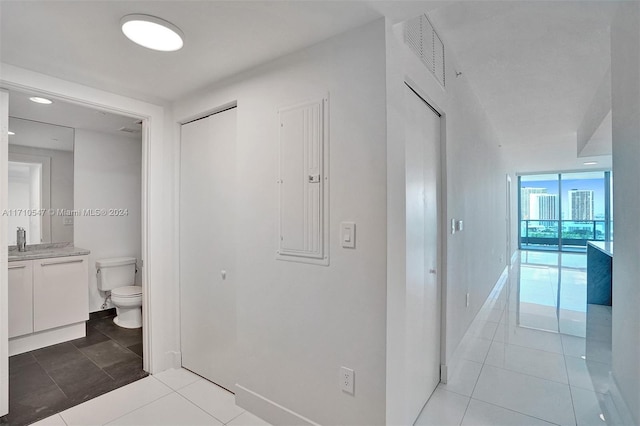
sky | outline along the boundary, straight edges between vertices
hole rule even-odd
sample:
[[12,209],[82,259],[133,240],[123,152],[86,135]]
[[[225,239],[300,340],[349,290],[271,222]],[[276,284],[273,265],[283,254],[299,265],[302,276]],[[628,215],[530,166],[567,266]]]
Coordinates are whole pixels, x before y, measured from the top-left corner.
[[[567,211],[569,203],[568,198],[568,191],[574,189],[581,189],[594,190],[594,215],[596,219],[604,219],[605,200],[604,177],[597,179],[593,178],[583,179],[565,179],[563,174],[562,185],[562,196],[561,203],[563,207],[562,219],[570,219],[570,212]],[[548,194],[558,194],[558,180],[540,180],[528,181],[529,176],[521,176],[521,188],[546,188]]]

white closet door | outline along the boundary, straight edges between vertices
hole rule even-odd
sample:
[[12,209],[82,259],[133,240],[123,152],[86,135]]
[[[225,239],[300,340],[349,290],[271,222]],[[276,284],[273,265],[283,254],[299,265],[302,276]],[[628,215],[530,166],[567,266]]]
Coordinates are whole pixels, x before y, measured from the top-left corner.
[[236,336],[235,267],[234,250],[235,184],[236,108],[181,126],[180,223],[181,350],[183,366],[192,371],[235,393],[236,373]]
[[407,220],[407,232],[406,323],[407,346],[406,350],[407,388],[406,392],[407,420],[413,423],[440,380],[441,291],[438,276],[439,224],[440,124],[440,117],[433,112],[427,104],[410,89],[405,87],[406,119],[405,134],[406,138]]

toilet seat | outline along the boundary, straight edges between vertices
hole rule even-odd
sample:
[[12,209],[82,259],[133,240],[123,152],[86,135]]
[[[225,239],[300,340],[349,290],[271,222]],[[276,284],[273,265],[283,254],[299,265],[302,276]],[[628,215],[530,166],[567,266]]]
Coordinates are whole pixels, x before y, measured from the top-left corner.
[[140,297],[142,294],[142,286],[125,286],[123,287],[116,288],[111,291],[112,296],[115,296],[119,298],[131,298]]

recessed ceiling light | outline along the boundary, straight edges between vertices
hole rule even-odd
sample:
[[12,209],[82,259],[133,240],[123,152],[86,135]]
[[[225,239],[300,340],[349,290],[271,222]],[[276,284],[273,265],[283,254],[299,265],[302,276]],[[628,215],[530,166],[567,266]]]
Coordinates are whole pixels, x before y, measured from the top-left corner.
[[123,32],[127,38],[140,45],[147,48],[160,51],[175,51],[182,48],[184,35],[180,29],[171,23],[159,18],[153,16],[141,14],[133,14],[124,16],[121,20],[121,27]]
[[41,104],[51,104],[54,102],[46,98],[40,97],[30,97],[29,99],[33,102]]
[[11,131],[8,131],[8,135],[10,136],[15,135],[15,133]]
[[595,165],[598,163],[595,161],[588,161],[586,162],[582,163],[585,165]]

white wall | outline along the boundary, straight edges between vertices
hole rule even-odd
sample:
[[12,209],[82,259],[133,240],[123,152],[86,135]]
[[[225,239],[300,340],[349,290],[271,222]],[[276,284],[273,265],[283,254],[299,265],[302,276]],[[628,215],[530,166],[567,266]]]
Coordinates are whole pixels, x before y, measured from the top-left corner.
[[637,258],[640,251],[640,235],[638,231],[640,205],[640,140],[640,2],[629,2],[622,5],[611,27],[612,47],[612,96],[614,196],[615,250],[613,266],[612,352],[613,374],[621,394],[633,418],[633,424],[640,424],[640,308],[640,263]]
[[[74,179],[73,175],[74,163],[74,154],[70,151],[53,150],[15,145],[9,144],[9,153],[40,156],[50,158],[50,206],[47,206],[53,209],[73,209]],[[74,242],[74,227],[63,223],[63,216],[59,215],[53,215],[48,217],[43,218],[43,220],[50,220],[51,242]],[[10,229],[10,241],[14,241],[16,237],[15,233],[15,229]],[[48,226],[43,226],[43,232],[47,230]]]
[[582,156],[605,154],[611,154],[610,137],[604,140],[598,140],[597,132],[599,128],[611,112],[611,70],[609,69],[603,78],[594,96],[585,113],[583,120],[577,130],[577,155]]
[[[87,209],[126,209],[128,214],[124,216],[75,216],[75,245],[90,250],[89,261],[89,312],[100,311],[106,294],[98,290],[95,260],[116,257],[136,257],[140,266],[141,252],[141,160],[142,150],[141,141],[124,136],[120,137],[78,129],[75,136],[75,210]],[[137,273],[136,284],[141,285],[141,274]],[[114,307],[109,300],[108,308]]]
[[[506,237],[505,217],[506,201],[506,170],[495,133],[482,106],[464,77],[455,78],[455,60],[449,50],[446,54],[447,86],[445,91],[416,56],[404,45],[402,24],[393,25],[387,24],[387,55],[388,139],[387,145],[388,229],[387,372],[387,424],[405,424],[416,419],[404,410],[403,399],[406,373],[403,368],[405,355],[405,331],[413,325],[405,323],[405,280],[406,276],[405,229],[405,196],[406,192],[403,105],[404,80],[408,77],[438,109],[445,113],[445,185],[443,219],[446,265],[440,276],[443,281],[443,307],[446,311],[441,364],[449,364],[461,339],[505,267]],[[463,219],[465,231],[451,235],[446,224],[450,218]],[[466,307],[466,293],[470,293],[470,306]]]
[[[326,424],[374,425],[385,423],[386,200],[385,58],[383,21],[377,21],[260,67],[175,104],[175,121],[181,121],[237,100],[238,131],[237,136],[238,216],[236,245],[237,263],[238,385],[315,422]],[[276,260],[278,108],[321,96],[329,92],[330,128],[330,263],[329,267]],[[343,249],[338,245],[339,225],[343,220],[357,223],[357,249]],[[355,369],[355,397],[340,391],[338,380],[340,365]],[[254,405],[248,408],[273,421],[279,420],[263,406]]]

